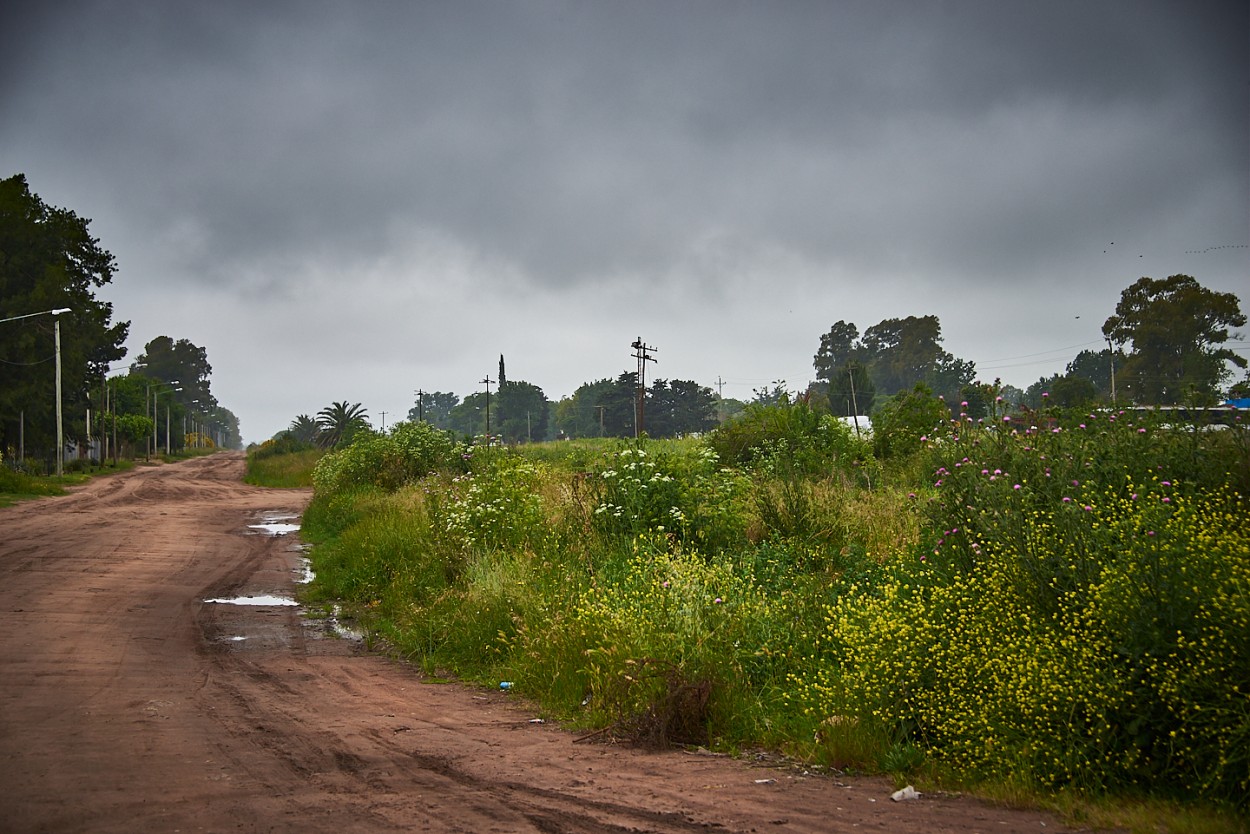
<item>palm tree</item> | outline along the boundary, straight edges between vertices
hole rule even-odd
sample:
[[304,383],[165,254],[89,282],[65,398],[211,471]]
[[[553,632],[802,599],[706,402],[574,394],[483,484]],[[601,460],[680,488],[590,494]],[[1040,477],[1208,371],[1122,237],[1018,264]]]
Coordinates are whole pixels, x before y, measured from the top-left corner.
[[357,431],[370,428],[367,413],[359,402],[350,406],[346,401],[336,402],[318,412],[316,423],[319,429],[317,441],[321,447],[331,449],[348,442]]
[[288,431],[294,438],[302,442],[312,444],[317,442],[320,431],[317,421],[312,417],[306,414],[300,414],[289,425]]

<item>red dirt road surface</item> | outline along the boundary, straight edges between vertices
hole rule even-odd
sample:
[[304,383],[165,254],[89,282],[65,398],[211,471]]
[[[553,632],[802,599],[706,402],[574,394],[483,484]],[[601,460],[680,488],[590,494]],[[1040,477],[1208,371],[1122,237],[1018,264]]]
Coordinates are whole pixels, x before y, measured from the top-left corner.
[[411,666],[362,652],[357,643],[328,635],[292,605],[239,605],[205,600],[270,595],[292,598],[301,572],[295,536],[274,536],[252,526],[301,513],[309,492],[267,490],[244,485],[242,454],[221,454],[94,480],[73,494],[0,509],[0,831],[9,832],[541,832],[1073,832],[1043,813],[998,808],[965,798],[926,795],[915,801],[891,802],[892,784],[883,779],[835,778],[688,751],[651,752],[583,741],[551,724],[531,723],[537,713],[510,693],[426,682]]

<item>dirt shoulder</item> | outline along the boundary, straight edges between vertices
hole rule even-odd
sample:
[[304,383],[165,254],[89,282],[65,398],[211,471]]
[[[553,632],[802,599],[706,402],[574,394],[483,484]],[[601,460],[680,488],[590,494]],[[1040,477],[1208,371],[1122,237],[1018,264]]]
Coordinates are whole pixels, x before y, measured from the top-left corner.
[[243,455],[225,453],[96,480],[68,495],[0,509],[0,829],[7,831],[191,831],[670,832],[718,830],[732,832],[1074,832],[1049,815],[1003,809],[965,798],[928,796],[896,804],[885,779],[835,779],[705,754],[643,751],[575,741],[573,734],[533,720],[536,714],[508,693],[426,682],[412,667],[360,652],[353,642],[327,636],[291,605],[239,605],[205,600],[267,596],[292,598],[301,570],[295,539],[252,527],[301,513],[308,492],[267,490],[242,484]]

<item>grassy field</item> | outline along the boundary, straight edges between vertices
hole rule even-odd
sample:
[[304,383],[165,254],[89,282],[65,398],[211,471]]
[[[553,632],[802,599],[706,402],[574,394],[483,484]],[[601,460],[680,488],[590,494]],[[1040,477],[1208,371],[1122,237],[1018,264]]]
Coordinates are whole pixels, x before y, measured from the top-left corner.
[[642,742],[709,745],[730,752],[765,746],[829,768],[890,773],[921,786],[946,786],[1063,810],[1071,819],[1144,831],[1243,830],[1250,779],[1250,459],[1245,428],[1192,432],[1131,413],[1110,411],[920,418],[891,425],[889,443],[858,438],[841,424],[796,406],[757,410],[707,438],[678,441],[583,441],[504,448],[461,445],[427,426],[406,424],[321,457],[313,470],[314,498],[303,520],[317,575],[309,600],[344,602],[385,648],[433,672],[494,686],[505,680],[568,724]]

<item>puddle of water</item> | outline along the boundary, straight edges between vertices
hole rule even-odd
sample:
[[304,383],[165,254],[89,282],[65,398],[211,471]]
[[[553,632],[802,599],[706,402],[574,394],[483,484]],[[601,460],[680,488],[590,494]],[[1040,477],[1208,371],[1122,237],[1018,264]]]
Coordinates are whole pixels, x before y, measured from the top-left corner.
[[248,525],[250,529],[258,530],[270,536],[281,536],[298,531],[301,526],[297,523],[300,515],[279,511],[266,511],[259,514],[262,523]]
[[261,596],[247,596],[228,599],[222,598],[205,599],[204,603],[213,603],[252,606],[297,606],[297,602],[288,598],[272,595],[265,595]]
[[250,529],[254,529],[264,531],[267,535],[276,537],[298,531],[301,525],[283,522],[267,522],[260,524],[254,524],[248,525]]
[[341,613],[341,607],[337,604],[333,606],[333,612],[327,621],[331,630],[340,638],[357,641],[363,641],[366,636],[365,632],[344,624],[340,619]]
[[307,558],[300,558],[297,573],[296,583],[301,584],[310,584],[315,578],[315,573],[312,568],[311,560]]

